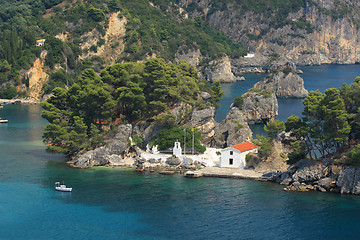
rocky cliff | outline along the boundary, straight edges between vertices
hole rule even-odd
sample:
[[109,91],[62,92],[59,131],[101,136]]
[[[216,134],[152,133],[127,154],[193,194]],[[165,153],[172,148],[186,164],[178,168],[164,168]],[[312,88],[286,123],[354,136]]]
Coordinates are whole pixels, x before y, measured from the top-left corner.
[[202,72],[203,73],[203,77],[209,81],[214,82],[212,81],[231,82],[236,82],[236,78],[234,74],[232,73],[231,64],[229,57],[227,57],[227,56],[223,58],[218,60],[214,60],[209,62],[209,66],[205,67]]
[[[313,65],[329,63],[346,64],[355,63],[360,61],[360,38],[359,21],[360,17],[358,9],[360,9],[360,2],[353,0],[322,0],[304,1],[303,5],[295,10],[289,8],[286,17],[281,24],[277,23],[275,19],[276,12],[268,13],[256,11],[254,6],[244,6],[233,1],[228,1],[220,7],[209,0],[203,0],[199,1],[191,0],[180,0],[180,6],[184,8],[192,4],[196,4],[198,6],[196,10],[191,12],[190,17],[204,16],[210,25],[223,32],[235,42],[239,42],[251,50],[256,52],[255,58],[246,59],[248,65],[267,65],[272,58],[274,53],[280,54],[281,58],[294,60],[296,64],[305,65]],[[243,65],[245,59],[238,61]]]
[[128,150],[128,141],[131,136],[132,132],[132,127],[130,123],[125,125],[120,125],[117,130],[117,132],[113,139],[105,146],[94,149],[89,151],[84,154],[80,154],[74,157],[74,159],[68,162],[71,166],[79,168],[87,168],[95,166],[112,165],[112,164],[121,165],[121,164],[125,165],[125,161],[124,159],[126,155],[126,151]]
[[[226,82],[234,82],[243,80],[241,77],[235,76],[234,72],[237,74],[242,74],[247,73],[252,71],[249,69],[240,69],[234,68],[232,61],[228,56],[226,56],[216,60],[213,60],[206,64],[206,66],[199,66],[200,59],[205,57],[201,55],[200,50],[194,51],[189,51],[185,53],[183,52],[178,52],[175,57],[179,60],[185,60],[192,64],[192,65],[196,66],[199,71],[199,76],[211,82],[217,81]],[[256,73],[262,70],[257,70]]]
[[265,89],[270,89],[275,92],[275,95],[279,98],[302,98],[307,97],[308,91],[304,87],[304,80],[297,74],[293,68],[287,66],[283,66],[278,69],[274,72],[270,74],[262,80],[254,85],[254,88]]
[[278,114],[278,102],[276,97],[275,92],[269,89],[264,89],[252,88],[246,93],[242,95],[244,100],[243,105],[241,108],[242,112],[245,114],[244,119],[248,124],[254,124],[263,123],[274,119]]
[[98,47],[96,52],[90,51],[84,51],[86,49],[90,49],[94,45],[96,46],[98,42],[102,37],[100,32],[96,29],[94,29],[90,32],[85,33],[82,37],[83,41],[80,46],[83,51],[83,54],[79,59],[90,58],[93,56],[98,56],[104,58],[108,64],[114,64],[116,60],[124,50],[124,46],[123,39],[125,35],[126,31],[126,25],[128,20],[124,17],[119,17],[120,12],[115,12],[117,13],[112,13],[109,17],[109,21],[104,38],[105,41],[104,44]]
[[208,139],[214,136],[215,132],[215,128],[218,124],[214,119],[215,113],[215,109],[214,107],[211,107],[200,110],[194,110],[192,113],[190,121],[185,125],[194,127],[198,128],[203,134],[203,139]]
[[273,172],[264,175],[269,181],[274,181],[286,186],[284,190],[306,191],[315,190],[323,192],[334,192],[348,194],[360,194],[360,169],[351,167],[344,166],[342,167],[334,165],[332,159],[326,159],[321,161],[309,160],[302,160],[295,164],[289,167],[287,171],[277,173]]
[[46,50],[43,50],[40,55],[40,57],[35,60],[32,67],[24,74],[29,78],[29,94],[30,98],[37,100],[41,99],[41,93],[42,87],[48,80],[48,75],[45,71],[44,67],[44,63],[47,52]]
[[243,111],[240,111],[237,107],[233,107],[228,114],[224,120],[214,128],[214,133],[213,137],[207,140],[207,144],[212,147],[222,148],[230,146],[246,141],[250,141],[252,137],[252,132],[248,125],[246,121],[246,116]]

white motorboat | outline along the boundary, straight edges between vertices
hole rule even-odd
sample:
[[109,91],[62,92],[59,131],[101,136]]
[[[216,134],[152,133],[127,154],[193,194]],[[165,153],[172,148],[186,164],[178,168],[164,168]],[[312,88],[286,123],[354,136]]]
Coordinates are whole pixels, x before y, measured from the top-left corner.
[[9,120],[1,119],[0,117],[0,123],[7,123],[8,121]]
[[72,188],[65,187],[67,186],[63,184],[60,184],[60,182],[55,182],[55,189],[58,191],[71,192],[72,190]]

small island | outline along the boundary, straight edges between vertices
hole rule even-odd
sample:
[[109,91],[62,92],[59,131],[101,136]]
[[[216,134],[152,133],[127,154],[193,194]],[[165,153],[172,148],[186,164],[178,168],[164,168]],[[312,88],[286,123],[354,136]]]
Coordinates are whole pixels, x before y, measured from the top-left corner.
[[[286,186],[285,190],[313,190],[359,194],[356,190],[357,176],[354,167],[358,166],[357,154],[360,148],[356,145],[357,127],[357,102],[356,93],[360,83],[358,78],[350,85],[345,85],[339,89],[329,89],[323,93],[312,90],[304,100],[305,109],[302,118],[290,116],[285,123],[274,119],[277,114],[277,98],[273,87],[265,88],[260,82],[240,97],[236,98],[226,118],[220,124],[214,120],[214,114],[223,93],[219,82],[215,82],[211,85],[206,81],[199,80],[196,69],[185,61],[180,61],[179,64],[167,63],[162,59],[154,58],[141,63],[127,63],[108,66],[98,75],[91,69],[85,70],[75,83],[68,89],[58,87],[53,89],[53,95],[42,103],[43,111],[42,116],[48,120],[43,137],[49,151],[66,153],[71,158],[68,162],[72,167],[85,168],[96,166],[122,166],[133,167],[138,171],[156,171],[164,174],[183,173],[190,177],[210,176],[257,179],[277,182]],[[264,122],[267,136],[258,136],[253,140],[249,124]],[[247,143],[250,147],[236,147]],[[263,80],[269,82],[269,76]]]

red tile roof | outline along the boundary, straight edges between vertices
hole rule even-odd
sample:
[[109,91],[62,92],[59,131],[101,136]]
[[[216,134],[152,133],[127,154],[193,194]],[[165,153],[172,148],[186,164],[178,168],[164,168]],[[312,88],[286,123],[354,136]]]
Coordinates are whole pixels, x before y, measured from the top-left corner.
[[247,142],[245,142],[235,145],[233,145],[232,148],[234,148],[242,152],[245,151],[246,151],[257,148],[258,146],[255,145],[251,143]]

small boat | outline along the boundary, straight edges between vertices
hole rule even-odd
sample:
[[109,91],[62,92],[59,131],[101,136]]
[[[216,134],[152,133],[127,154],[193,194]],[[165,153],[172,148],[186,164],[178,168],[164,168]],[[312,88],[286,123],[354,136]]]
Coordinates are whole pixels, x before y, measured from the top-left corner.
[[0,123],[8,123],[8,120],[2,119],[0,117]]
[[60,182],[55,182],[55,189],[58,191],[71,192],[72,190],[72,188],[65,187],[67,186],[63,184],[60,184]]

